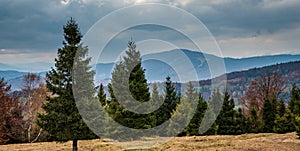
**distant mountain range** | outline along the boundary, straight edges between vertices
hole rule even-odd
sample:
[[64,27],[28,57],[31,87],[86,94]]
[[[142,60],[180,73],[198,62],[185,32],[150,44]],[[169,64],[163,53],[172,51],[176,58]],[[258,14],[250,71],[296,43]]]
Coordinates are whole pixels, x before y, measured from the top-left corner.
[[[208,54],[204,54],[200,52],[192,51],[184,49],[178,49],[174,50],[157,53],[142,56],[143,61],[142,65],[146,70],[146,77],[148,81],[164,81],[166,76],[170,76],[175,81],[179,81],[178,75],[176,73],[177,70],[182,71],[189,71],[195,69],[197,73],[198,80],[211,79],[210,69],[208,65],[208,61],[212,63],[224,60],[224,66],[225,64],[226,73],[245,70],[252,68],[257,68],[270,65],[300,60],[300,55],[288,55],[288,54],[268,56],[263,56],[244,58],[239,59],[233,58],[221,58],[217,56]],[[111,79],[111,73],[114,67],[114,63],[100,63],[96,65],[96,81],[99,83],[102,79]],[[174,65],[176,69],[172,68],[169,64]],[[188,79],[191,80],[196,80],[194,79]],[[190,64],[187,62],[190,61]]]
[[[284,83],[286,87],[285,89],[285,93],[282,97],[285,101],[289,100],[289,91],[291,90],[293,83],[300,84],[300,61],[296,61],[292,62],[278,64],[257,68],[252,68],[247,70],[231,72],[231,73],[224,74],[215,78],[213,78],[214,82],[214,86],[218,86],[218,84],[223,85],[226,83],[226,88],[232,98],[236,100],[240,98],[245,95],[248,86],[250,85],[251,81],[266,73],[270,73],[275,72],[282,76]],[[211,88],[211,84],[212,79],[206,79],[208,80],[192,81],[194,86],[200,86],[195,88],[198,90],[207,101],[211,95],[212,90]],[[177,90],[179,90],[179,85],[184,91],[187,87],[188,83],[177,84]],[[160,92],[163,93],[164,86],[164,82],[158,82]],[[150,90],[152,90],[152,84],[149,84]],[[226,76],[226,78],[223,77]]]
[[[8,70],[4,71],[0,71],[0,78],[4,78],[6,82],[12,86],[12,90],[14,91],[15,90],[20,90],[21,87],[23,83],[23,76],[29,73],[27,72],[22,72],[11,70]],[[45,77],[46,72],[40,72],[36,74],[40,75],[41,77]]]
[[[192,51],[184,49],[177,49],[174,50],[151,54],[148,54],[141,57],[143,61],[142,65],[146,70],[146,77],[148,82],[159,81],[164,81],[166,76],[171,76],[173,81],[179,81],[176,71],[185,71],[184,74],[187,75],[192,73],[188,72],[195,68],[198,78],[196,79],[187,79],[190,80],[202,80],[214,78],[215,77],[211,77],[210,70],[208,65],[208,61],[212,63],[222,60],[224,60],[224,64],[226,69],[226,73],[251,69],[251,68],[255,68],[294,61],[300,61],[300,55],[285,55],[263,56],[254,57],[237,59],[233,58],[221,58],[214,55],[204,54],[200,52]],[[28,72],[21,72],[23,71],[27,71],[39,73],[42,76],[44,76],[46,71],[50,70],[53,64],[49,63],[43,63],[40,62],[36,63],[27,64],[19,65],[14,65],[0,64],[0,77],[4,77],[6,81],[11,84],[14,90],[19,89],[22,82],[22,78],[20,78]],[[114,67],[114,63],[98,63],[96,66],[96,73],[95,80],[96,84],[102,83],[105,84],[109,83],[111,78],[111,73]]]
[[35,62],[33,63],[16,64],[8,64],[0,63],[0,70],[3,71],[9,70],[12,71],[12,70],[22,72],[44,72],[50,70],[54,65],[54,63],[40,62]]

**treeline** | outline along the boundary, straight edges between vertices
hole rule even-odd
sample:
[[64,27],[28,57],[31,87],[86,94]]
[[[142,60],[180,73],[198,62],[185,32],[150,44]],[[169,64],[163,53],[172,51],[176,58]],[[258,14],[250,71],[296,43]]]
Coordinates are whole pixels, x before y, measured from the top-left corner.
[[[236,103],[226,90],[214,90],[207,102],[195,88],[192,82],[188,83],[185,92],[181,93],[179,84],[174,83],[168,76],[163,86],[164,92],[160,93],[158,85],[154,84],[152,90],[149,89],[142,64],[140,54],[132,40],[128,44],[128,49],[123,57],[113,70],[111,83],[107,85],[110,97],[106,97],[102,83],[96,91],[93,79],[95,73],[89,65],[91,58],[87,57],[88,48],[82,45],[81,40],[82,36],[76,22],[71,18],[64,27],[64,38],[63,47],[58,49],[58,54],[55,60],[55,66],[46,75],[46,84],[41,84],[39,75],[29,74],[24,77],[24,86],[21,93],[12,93],[9,85],[1,78],[0,83],[0,144],[24,142],[29,142],[55,140],[61,142],[73,140],[73,150],[77,150],[77,141],[84,139],[93,139],[98,137],[88,127],[79,111],[78,107],[90,112],[87,116],[93,117],[97,116],[103,125],[97,127],[101,133],[112,138],[136,139],[140,135],[128,134],[124,131],[112,127],[110,123],[106,123],[106,119],[101,119],[102,115],[96,115],[95,108],[98,102],[102,106],[109,117],[121,125],[134,129],[149,129],[162,126],[161,130],[144,135],[151,136],[171,136],[175,135],[182,136],[226,134],[234,135],[246,133],[269,132],[283,133],[297,131],[300,137],[300,90],[296,84],[292,87],[290,100],[287,106],[282,98],[285,87],[284,82],[279,74],[273,73],[264,74],[252,81],[244,97]],[[76,99],[82,101],[76,103]],[[142,106],[148,103],[148,107]]]

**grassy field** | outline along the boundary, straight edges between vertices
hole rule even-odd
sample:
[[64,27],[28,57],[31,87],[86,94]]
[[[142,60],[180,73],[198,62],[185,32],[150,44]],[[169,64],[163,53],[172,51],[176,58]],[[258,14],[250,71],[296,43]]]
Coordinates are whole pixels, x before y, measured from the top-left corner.
[[[259,151],[263,150],[268,151],[300,151],[300,139],[297,139],[296,133],[281,134],[265,133],[258,134],[246,134],[234,136],[229,136],[219,135],[213,136],[181,137],[177,137],[173,138],[165,144],[159,145],[153,148],[144,150],[154,151],[159,150],[166,150],[171,151],[178,150],[183,150],[187,151],[194,150],[208,150],[219,151],[223,150],[226,151],[230,150],[243,151]],[[110,150],[115,151],[124,150],[119,146],[127,146],[127,148],[131,146],[133,148],[127,150],[142,150],[140,149],[132,149],[135,147],[140,146],[144,147],[159,140],[166,140],[170,138],[148,138],[143,141],[125,142],[116,142],[104,141],[100,139],[93,140],[79,141],[79,150],[86,151],[97,151]],[[56,151],[67,151],[71,150],[71,142],[62,143],[48,142],[43,143],[19,144],[4,145],[0,146],[0,151],[11,151],[15,150],[22,151],[39,151],[43,150]]]

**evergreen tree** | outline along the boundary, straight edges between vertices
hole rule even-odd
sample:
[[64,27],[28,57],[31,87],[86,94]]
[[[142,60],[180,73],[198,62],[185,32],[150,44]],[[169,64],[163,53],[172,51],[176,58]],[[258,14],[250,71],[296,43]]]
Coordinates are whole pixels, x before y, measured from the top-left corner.
[[[152,109],[151,110],[153,111],[152,115],[154,120],[153,121],[152,125],[155,125],[156,127],[157,123],[157,117],[156,119],[157,115],[156,116],[157,112],[157,111],[163,102],[163,97],[160,95],[158,85],[159,84],[155,83],[153,85],[151,99],[152,102],[151,107]],[[157,108],[154,112],[153,110],[155,109],[153,109],[154,107]]]
[[203,118],[206,110],[207,108],[207,103],[200,93],[199,92],[198,98],[198,102],[196,110],[193,117],[190,122],[188,126],[186,128],[186,133],[188,136],[199,135],[199,128]]
[[284,115],[286,112],[286,107],[284,102],[285,101],[281,99],[279,102],[278,107],[278,111],[277,112],[280,117],[284,116]]
[[154,105],[158,105],[162,103],[163,99],[164,98],[160,95],[158,85],[159,84],[155,83],[153,85],[151,99],[153,100],[154,104]]
[[104,93],[104,88],[102,84],[100,84],[98,95],[98,98],[100,102],[103,107],[106,105],[107,105],[106,96],[105,91]]
[[[141,63],[141,59],[139,51],[136,50],[136,44],[132,41],[128,41],[128,50],[125,52],[126,54],[118,64],[116,65],[112,74],[112,81],[108,88],[110,93],[111,99],[107,108],[108,112],[113,119],[122,125],[132,128],[139,129],[147,129],[155,126],[154,122],[155,116],[148,114],[140,114],[130,111],[122,106],[119,102],[123,103],[132,107],[138,110],[140,106],[133,106],[131,102],[137,101],[142,103],[150,101],[150,94],[149,90],[145,76],[145,69],[142,68]],[[125,91],[129,88],[129,92]]]
[[292,87],[292,89],[290,93],[290,100],[288,104],[288,108],[290,111],[292,115],[292,122],[295,126],[295,128],[297,132],[297,134],[299,137],[300,139],[300,90],[298,86],[294,83]]
[[294,119],[293,114],[292,114],[288,111],[289,112],[285,112],[284,115],[280,116],[280,114],[277,114],[275,118],[273,130],[275,131],[273,132],[280,133],[284,133],[291,132],[295,131],[295,126],[293,120]]
[[297,134],[299,139],[300,139],[300,116],[296,116],[295,119],[295,125]]
[[160,108],[161,109],[157,110],[156,116],[157,120],[157,125],[159,125],[171,118],[172,114],[176,109],[176,107],[179,102],[179,98],[175,90],[175,87],[169,76],[166,78],[165,85],[165,98],[164,102]]
[[238,112],[235,114],[237,114],[236,117],[236,129],[235,127],[236,131],[235,134],[241,134],[245,133],[249,131],[248,122],[247,118],[243,115],[242,110],[241,108],[238,108]]
[[141,63],[141,59],[140,52],[136,50],[136,45],[133,41],[129,41],[128,46],[128,51],[125,52],[126,54],[123,58],[125,66],[126,71],[130,73],[129,80],[129,89],[134,99],[142,103],[150,100],[150,94],[149,90],[145,76],[145,69],[142,68]]
[[217,125],[219,125],[218,134],[235,134],[236,123],[235,122],[236,110],[233,108],[235,107],[234,100],[229,98],[231,97],[230,96],[228,92],[226,90],[224,93],[224,96],[222,108],[218,117],[216,121]]
[[300,116],[300,89],[295,85],[297,84],[293,84],[292,91],[291,89],[290,101],[288,105],[289,110],[290,108],[291,113],[292,113],[297,116]]
[[262,110],[263,129],[264,132],[273,132],[274,121],[276,116],[276,105],[274,104],[275,100],[274,98],[273,101],[271,101],[268,99],[264,101],[264,104]]
[[[82,36],[79,30],[78,24],[71,18],[63,28],[65,41],[63,43],[63,47],[58,49],[58,54],[55,60],[55,68],[54,68],[46,74],[46,79],[47,89],[51,92],[53,97],[47,96],[46,103],[42,107],[46,113],[39,114],[37,124],[51,135],[55,140],[63,142],[70,140],[73,140],[73,151],[77,150],[77,141],[83,139],[88,139],[97,137],[92,133],[85,123],[80,115],[75,102],[72,87],[75,86],[73,82],[74,77],[79,77],[85,81],[81,80],[76,81],[78,85],[83,86],[81,89],[83,95],[93,96],[95,92],[93,82],[94,71],[91,71],[91,67],[89,66],[90,58],[87,58],[87,54],[88,50],[87,47],[83,47],[80,43]],[[72,73],[74,68],[78,69],[79,73]],[[92,98],[87,98],[88,100]]]
[[[220,92],[218,90],[214,90],[214,91],[208,103],[207,109],[206,111],[207,117],[202,123],[206,126],[211,123],[213,123],[209,129],[203,134],[208,135],[216,135],[219,128],[219,126],[215,121],[217,118],[215,114],[215,113],[219,112],[215,109],[223,107],[222,106],[222,104],[220,102],[222,98]],[[202,127],[202,124],[201,125]]]
[[261,131],[261,123],[262,123],[260,118],[259,117],[257,112],[256,109],[252,108],[250,110],[250,115],[248,119],[249,123],[249,132],[256,133],[260,131]]
[[[187,88],[185,93],[185,97],[183,97],[181,98],[181,102],[186,102],[185,108],[186,107],[185,111],[184,111],[187,115],[186,114],[185,118],[192,119],[193,115],[191,115],[192,107],[193,104],[197,103],[198,95],[198,94],[195,89],[192,83],[193,82],[188,82]],[[180,136],[187,135],[192,135],[194,134],[191,134],[192,129],[191,126],[190,127],[192,121],[190,120],[189,124],[186,127],[181,133]],[[192,124],[193,126],[195,125],[193,124]],[[194,133],[195,136],[196,134]]]

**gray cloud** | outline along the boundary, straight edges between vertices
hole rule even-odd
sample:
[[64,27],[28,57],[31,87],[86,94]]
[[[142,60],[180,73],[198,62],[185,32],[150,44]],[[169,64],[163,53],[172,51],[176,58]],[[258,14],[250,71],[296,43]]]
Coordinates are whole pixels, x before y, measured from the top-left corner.
[[[157,2],[171,5],[182,8],[196,16],[208,27],[219,42],[225,53],[225,56],[242,57],[250,55],[260,55],[266,53],[271,53],[269,43],[261,43],[260,47],[256,47],[257,41],[251,40],[247,42],[247,38],[255,37],[261,41],[266,41],[272,38],[271,45],[278,47],[274,53],[282,52],[283,53],[300,53],[299,48],[299,44],[294,39],[300,39],[300,34],[291,32],[300,28],[300,1],[296,0],[200,0],[188,0],[184,1],[178,0],[154,0],[150,1],[142,0],[116,0],[112,1],[106,0],[54,0],[50,1],[28,0],[1,0],[0,5],[0,49],[4,49],[11,50],[14,54],[19,53],[56,53],[57,48],[60,47],[63,39],[62,31],[62,27],[69,17],[74,17],[79,24],[83,35],[98,20],[109,13],[117,9],[134,4],[141,4],[145,2]],[[132,36],[141,37],[148,32],[164,32],[162,36],[174,42],[179,42],[183,40],[176,38],[172,32],[168,33],[169,29],[164,29],[148,26],[135,28],[131,33]],[[1,62],[5,63],[4,56],[10,52],[0,52]],[[131,37],[123,37],[122,42],[126,41]],[[249,46],[256,51],[250,52]],[[152,15],[159,17],[159,12]],[[292,33],[292,40],[287,33]],[[54,59],[49,57],[49,62]],[[129,17],[123,20],[133,19]],[[201,39],[201,34],[198,38]],[[239,50],[239,53],[234,53]],[[118,45],[124,45],[123,43]]]
[[[219,1],[218,4],[216,1],[212,1],[205,3],[202,1],[196,1],[184,7],[189,10],[205,23],[214,35],[221,36],[225,35],[226,36],[230,35],[235,37],[240,36],[246,36],[266,34],[272,34],[280,31],[281,30],[298,27],[300,26],[300,19],[298,16],[300,13],[300,1],[290,0],[278,1],[256,0],[227,0],[223,1]],[[201,7],[206,7],[206,11],[201,11]]]

